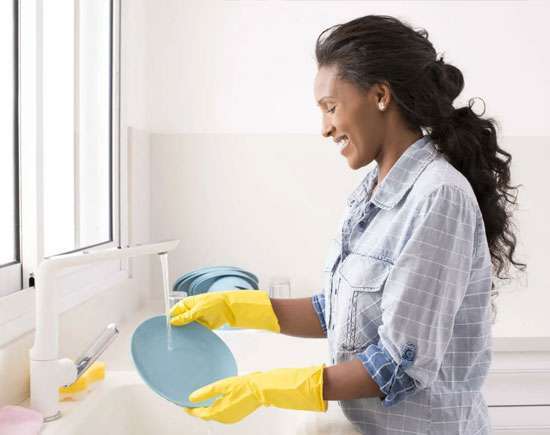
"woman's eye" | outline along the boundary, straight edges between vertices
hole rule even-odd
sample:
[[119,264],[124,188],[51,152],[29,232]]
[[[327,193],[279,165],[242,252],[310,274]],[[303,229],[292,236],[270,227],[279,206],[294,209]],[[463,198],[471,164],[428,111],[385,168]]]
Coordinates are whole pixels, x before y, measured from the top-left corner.
[[335,105],[332,109],[328,110],[329,113],[334,113],[335,109]]

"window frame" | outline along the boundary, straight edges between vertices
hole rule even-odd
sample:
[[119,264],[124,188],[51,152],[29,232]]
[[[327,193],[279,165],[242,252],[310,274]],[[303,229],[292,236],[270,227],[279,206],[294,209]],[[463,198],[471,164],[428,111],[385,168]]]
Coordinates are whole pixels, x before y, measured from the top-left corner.
[[14,189],[15,221],[14,254],[15,260],[0,266],[0,298],[3,296],[12,292],[14,288],[21,288],[22,284],[21,265],[20,238],[20,197],[19,176],[20,170],[19,145],[19,121],[20,117],[19,108],[19,6],[19,0],[12,0],[13,4],[14,32],[14,38],[13,53],[14,57],[13,72],[13,79],[15,91],[13,104],[14,122],[13,140],[14,154]]
[[[0,346],[33,329],[35,322],[35,289],[33,285],[36,269],[44,257],[43,235],[42,144],[42,62],[43,0],[30,2],[15,0],[17,5],[17,37],[18,103],[19,125],[18,132],[19,146],[18,155],[19,223],[21,231],[19,237],[19,263],[13,265],[20,267],[19,283],[12,293],[0,297]],[[110,118],[111,146],[111,193],[111,240],[72,251],[100,250],[127,245],[128,237],[127,219],[122,218],[128,215],[127,161],[125,152],[121,152],[121,132],[120,125],[121,115],[120,92],[121,0],[109,0],[111,11],[111,65],[110,92],[111,114]],[[57,285],[60,298],[59,314],[84,302],[99,293],[130,278],[129,260],[123,260],[86,265],[65,270],[58,275]],[[19,35],[27,36],[23,41]],[[22,70],[26,74],[21,77]]]

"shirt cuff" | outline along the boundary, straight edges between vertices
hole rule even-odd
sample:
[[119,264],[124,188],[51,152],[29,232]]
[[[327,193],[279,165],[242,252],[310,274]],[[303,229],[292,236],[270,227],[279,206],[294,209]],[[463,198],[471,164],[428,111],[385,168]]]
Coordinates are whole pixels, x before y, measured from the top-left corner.
[[397,403],[416,391],[416,386],[413,379],[403,370],[410,366],[414,360],[416,348],[413,344],[408,343],[403,350],[401,361],[397,365],[388,352],[379,341],[379,344],[370,344],[365,351],[357,354],[356,356],[367,370],[372,378],[378,385],[381,391],[386,396],[382,399],[382,405],[388,407]]
[[325,298],[323,294],[317,294],[312,297],[312,301],[313,307],[319,319],[322,331],[325,336],[327,335],[327,330],[325,318]]

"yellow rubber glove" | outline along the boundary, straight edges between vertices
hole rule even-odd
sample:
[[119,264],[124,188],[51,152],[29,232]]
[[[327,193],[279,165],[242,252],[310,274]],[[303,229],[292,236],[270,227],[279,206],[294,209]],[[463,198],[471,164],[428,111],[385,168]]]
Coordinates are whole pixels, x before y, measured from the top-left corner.
[[233,290],[219,292],[205,293],[187,297],[181,300],[171,308],[170,313],[171,318],[170,323],[174,326],[181,326],[194,321],[210,329],[215,329],[227,323],[232,326],[236,327],[268,330],[273,332],[280,333],[280,327],[267,292],[256,290]]
[[200,388],[189,395],[189,400],[193,402],[205,400],[220,395],[209,407],[184,408],[188,414],[207,420],[215,420],[222,423],[233,423],[238,422],[261,406],[275,406],[280,408],[326,412],[329,404],[322,398],[323,388],[323,376],[324,364],[303,368],[289,368],[277,369],[265,372],[255,372],[245,375],[226,378]]

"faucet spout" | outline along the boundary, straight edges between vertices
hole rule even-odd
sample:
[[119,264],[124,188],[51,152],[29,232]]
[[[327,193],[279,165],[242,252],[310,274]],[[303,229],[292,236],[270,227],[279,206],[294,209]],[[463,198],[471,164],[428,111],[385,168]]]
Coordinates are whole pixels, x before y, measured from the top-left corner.
[[55,288],[55,279],[58,272],[66,268],[108,260],[129,258],[149,254],[155,254],[172,251],[179,244],[179,240],[172,240],[149,244],[115,248],[91,252],[86,251],[50,257],[40,263],[35,279],[36,301],[36,322],[34,343],[29,352],[30,358],[31,396],[31,407],[42,413],[45,421],[49,421],[60,416],[58,405],[58,388],[63,385],[68,385],[74,382],[83,372],[106,349],[118,332],[114,324],[110,325],[102,336],[84,354],[78,361],[78,366],[72,361],[65,358],[59,360],[59,339],[58,335],[59,327],[59,295]]

